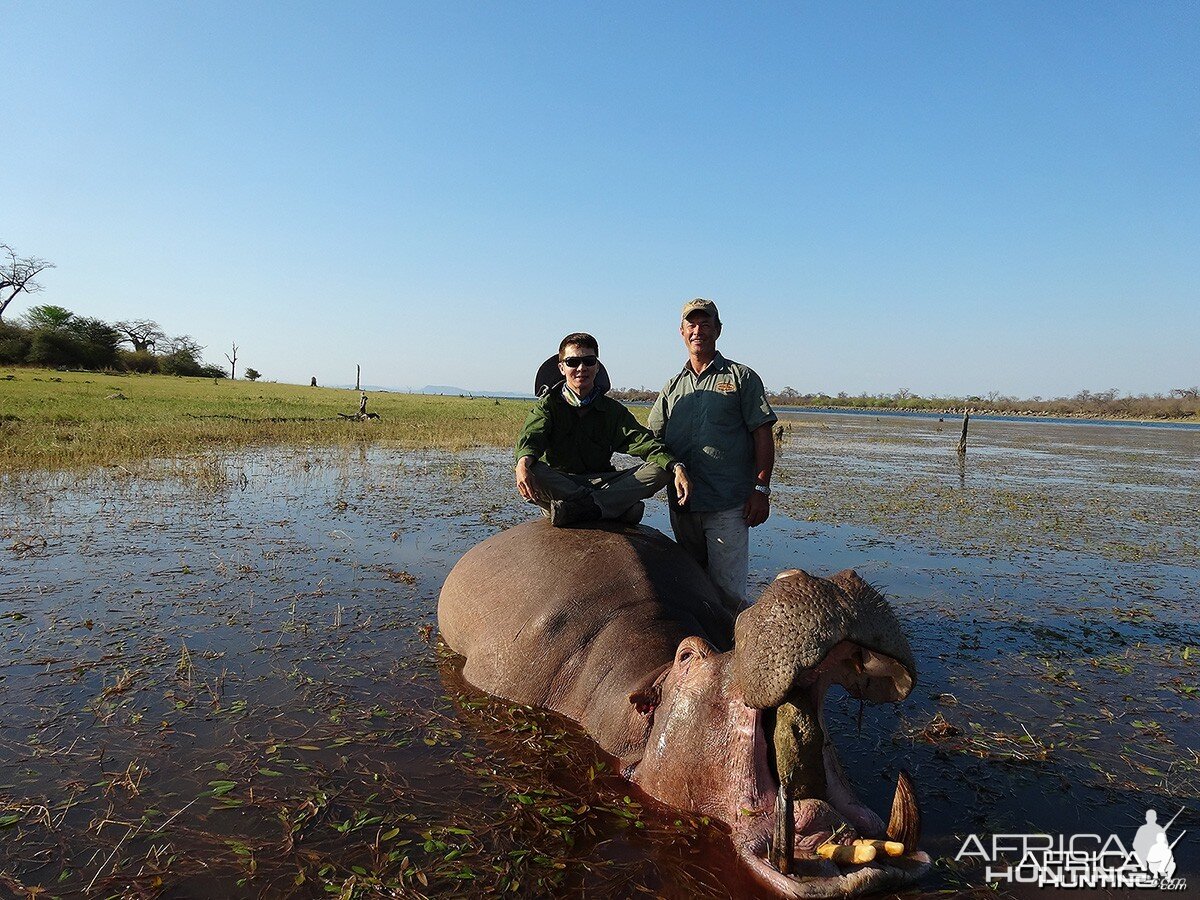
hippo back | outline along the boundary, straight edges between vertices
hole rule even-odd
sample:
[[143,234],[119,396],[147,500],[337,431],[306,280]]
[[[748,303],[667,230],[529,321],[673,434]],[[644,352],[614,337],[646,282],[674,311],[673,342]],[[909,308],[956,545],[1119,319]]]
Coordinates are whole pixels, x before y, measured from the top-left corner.
[[462,674],[473,686],[509,700],[553,709],[579,722],[606,751],[623,759],[641,745],[640,724],[629,703],[629,693],[648,686],[672,662],[677,644],[687,635],[701,636],[722,652],[732,646],[733,622],[701,568],[674,542],[651,528],[601,524],[585,528],[554,529],[544,520],[534,520],[496,534],[466,552],[446,579],[438,603],[439,628],[446,645],[467,659]]

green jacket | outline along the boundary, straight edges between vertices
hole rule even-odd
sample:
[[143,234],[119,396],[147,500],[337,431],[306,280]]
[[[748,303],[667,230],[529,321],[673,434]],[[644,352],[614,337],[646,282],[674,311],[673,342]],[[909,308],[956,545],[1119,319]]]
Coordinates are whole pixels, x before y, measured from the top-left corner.
[[584,474],[615,471],[611,458],[614,452],[625,453],[645,460],[666,469],[675,461],[663,444],[635,419],[631,412],[614,399],[601,395],[585,407],[571,407],[561,396],[561,382],[539,400],[529,414],[515,447],[515,460],[531,456],[560,471],[571,474]]

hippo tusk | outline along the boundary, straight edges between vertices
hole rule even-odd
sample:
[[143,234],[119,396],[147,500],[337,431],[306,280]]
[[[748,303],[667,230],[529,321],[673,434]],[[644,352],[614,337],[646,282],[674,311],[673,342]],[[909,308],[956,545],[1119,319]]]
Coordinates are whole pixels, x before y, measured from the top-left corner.
[[921,816],[912,779],[906,771],[901,770],[898,776],[897,785],[887,828],[887,836],[893,841],[903,844],[905,848],[914,849],[919,846],[921,831]]
[[770,841],[768,861],[782,874],[787,875],[791,873],[795,838],[794,805],[789,786],[782,782],[777,793],[774,815],[774,825]]

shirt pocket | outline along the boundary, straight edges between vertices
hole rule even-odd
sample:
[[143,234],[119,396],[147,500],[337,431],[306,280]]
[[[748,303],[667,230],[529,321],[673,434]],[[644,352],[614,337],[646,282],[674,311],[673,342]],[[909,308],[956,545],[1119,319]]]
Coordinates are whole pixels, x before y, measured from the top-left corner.
[[718,431],[730,432],[736,430],[741,430],[745,428],[741,407],[741,399],[738,390],[734,389],[723,392],[719,390],[708,390],[704,391],[705,399],[704,409],[705,417],[705,424]]

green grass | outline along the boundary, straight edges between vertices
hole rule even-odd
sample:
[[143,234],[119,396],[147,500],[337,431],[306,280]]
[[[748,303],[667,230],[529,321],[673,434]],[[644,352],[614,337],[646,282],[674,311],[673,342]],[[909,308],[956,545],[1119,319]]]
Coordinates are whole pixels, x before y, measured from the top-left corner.
[[351,390],[270,383],[147,375],[109,375],[20,368],[0,371],[0,474],[36,470],[59,471],[116,465],[152,458],[167,458],[217,449],[242,449],[260,445],[351,445],[384,442],[403,447],[457,450],[473,446],[503,446],[513,444],[532,401],[429,396],[370,392],[368,410],[381,418],[367,422],[339,420],[338,413],[357,414],[358,394]]

